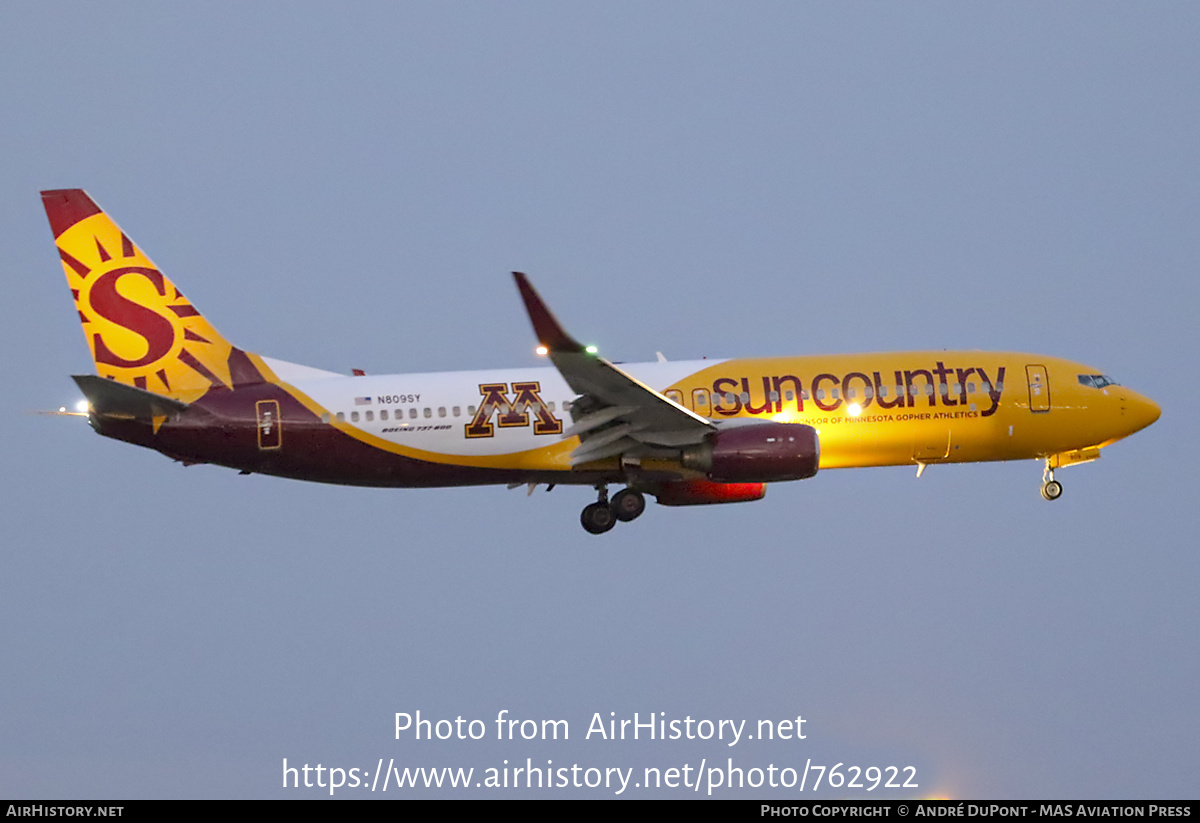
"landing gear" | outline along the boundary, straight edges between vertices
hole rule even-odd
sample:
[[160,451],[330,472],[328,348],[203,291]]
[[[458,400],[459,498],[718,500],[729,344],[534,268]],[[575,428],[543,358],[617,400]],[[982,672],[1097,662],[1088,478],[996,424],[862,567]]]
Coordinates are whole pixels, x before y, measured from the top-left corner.
[[1044,499],[1052,501],[1057,499],[1061,496],[1063,489],[1062,484],[1057,481],[1051,480],[1044,483],[1041,489],[1041,493]]
[[1050,501],[1056,500],[1062,495],[1063,489],[1062,484],[1054,479],[1054,470],[1050,466],[1048,460],[1043,475],[1043,484],[1041,488],[1041,494],[1044,499]]
[[592,534],[602,534],[612,529],[616,522],[616,518],[613,512],[606,503],[597,502],[590,504],[584,508],[581,514],[581,523],[586,531]]
[[605,484],[596,485],[598,500],[584,508],[581,514],[581,523],[586,531],[592,534],[601,534],[611,530],[618,520],[625,522],[632,521],[643,513],[646,503],[644,495],[640,492],[627,488],[617,493],[610,502]]
[[643,493],[627,488],[615,494],[609,505],[616,519],[625,522],[629,522],[640,516],[645,510],[646,502]]

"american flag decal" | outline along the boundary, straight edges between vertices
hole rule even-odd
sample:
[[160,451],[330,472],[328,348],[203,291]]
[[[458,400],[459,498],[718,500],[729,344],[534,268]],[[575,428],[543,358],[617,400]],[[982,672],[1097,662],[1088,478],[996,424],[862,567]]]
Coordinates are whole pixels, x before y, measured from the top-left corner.
[[371,397],[355,397],[355,406],[371,405],[372,401]]

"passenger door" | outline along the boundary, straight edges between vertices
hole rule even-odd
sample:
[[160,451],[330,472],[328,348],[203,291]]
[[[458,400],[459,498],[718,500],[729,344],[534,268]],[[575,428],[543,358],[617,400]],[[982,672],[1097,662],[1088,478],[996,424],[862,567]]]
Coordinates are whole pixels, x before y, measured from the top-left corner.
[[1026,365],[1026,369],[1029,395],[1029,407],[1031,412],[1038,413],[1048,412],[1051,408],[1050,399],[1050,390],[1048,374],[1046,367],[1042,365]]

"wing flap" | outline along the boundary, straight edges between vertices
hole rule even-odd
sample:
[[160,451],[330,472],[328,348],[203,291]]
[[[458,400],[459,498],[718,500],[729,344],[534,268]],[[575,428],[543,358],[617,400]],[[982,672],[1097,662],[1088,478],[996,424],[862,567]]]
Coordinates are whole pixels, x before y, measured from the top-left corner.
[[570,455],[570,461],[573,468],[608,458],[624,455],[634,455],[640,453],[641,447],[639,443],[627,437],[623,437],[618,440],[597,445],[592,445],[588,440]]
[[636,407],[630,406],[608,406],[597,411],[586,414],[577,420],[562,433],[563,438],[579,435],[600,427],[626,414],[636,411]]

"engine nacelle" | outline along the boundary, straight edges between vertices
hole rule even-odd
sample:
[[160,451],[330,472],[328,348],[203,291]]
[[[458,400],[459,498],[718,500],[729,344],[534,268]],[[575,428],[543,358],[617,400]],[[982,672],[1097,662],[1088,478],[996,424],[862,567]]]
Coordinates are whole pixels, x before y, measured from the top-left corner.
[[704,443],[686,448],[682,454],[682,465],[687,468],[703,471],[710,480],[725,483],[761,483],[804,479],[814,476],[818,471],[820,455],[819,439],[815,429],[807,425],[791,423],[756,422],[719,429]]
[[765,494],[766,488],[764,483],[723,483],[704,480],[689,480],[662,483],[653,492],[659,505],[672,506],[680,506],[759,501]]

